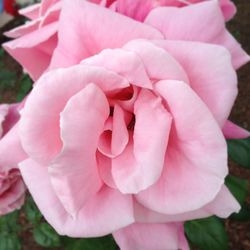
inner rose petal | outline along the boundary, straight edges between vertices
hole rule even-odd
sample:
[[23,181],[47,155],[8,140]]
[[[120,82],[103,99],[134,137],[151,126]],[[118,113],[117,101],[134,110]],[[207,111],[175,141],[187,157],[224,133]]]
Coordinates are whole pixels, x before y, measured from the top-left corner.
[[99,139],[98,149],[104,155],[112,158],[117,156],[122,153],[126,146],[128,142],[128,134],[127,125],[131,119],[132,116],[133,115],[123,110],[120,106],[116,104],[112,110],[111,114],[112,116],[106,121],[105,125],[104,130]]

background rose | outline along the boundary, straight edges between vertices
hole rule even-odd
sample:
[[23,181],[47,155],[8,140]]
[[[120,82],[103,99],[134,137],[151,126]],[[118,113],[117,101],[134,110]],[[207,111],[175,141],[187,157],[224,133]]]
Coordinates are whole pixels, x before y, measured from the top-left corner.
[[[172,8],[162,9],[162,13],[159,7],[151,15],[151,10],[159,6],[171,6],[180,7],[187,6],[186,1],[174,0],[163,0],[159,1],[153,0],[140,0],[94,1],[93,2],[108,7],[113,10],[128,16],[139,21],[143,21],[147,15],[146,22],[148,25],[153,26],[161,31],[166,39],[202,41],[212,43],[221,44],[226,47],[231,51],[236,68],[245,63],[248,59],[236,41],[226,32],[223,17],[218,5],[217,1],[208,1],[214,3],[210,3],[203,1],[191,0],[190,3],[195,3],[204,2],[204,6],[209,5],[203,8],[201,4],[196,8],[191,6],[190,11],[179,11]],[[52,55],[57,46],[58,40],[57,32],[59,28],[59,33],[65,32],[65,25],[69,26],[71,22],[63,15],[62,21],[58,22],[63,0],[43,0],[41,4],[37,4],[20,11],[24,15],[32,20],[32,21],[5,34],[13,38],[19,38],[4,45],[5,48],[29,73],[31,77],[35,80],[47,69],[50,64]],[[84,16],[90,13],[84,14],[90,9],[91,13],[93,8],[89,7],[87,2],[81,5],[78,0],[74,1],[68,1],[68,5],[75,5],[81,8],[77,12],[83,25],[88,27],[89,36],[88,41],[95,30],[92,30],[92,25],[99,24],[98,18],[94,18],[91,24]],[[220,1],[221,7],[226,17],[231,17],[235,11],[234,5],[227,0]],[[115,24],[110,23],[111,27],[105,27],[110,31],[109,37],[115,37],[116,33],[115,31],[121,29],[119,20],[114,28],[110,28]],[[166,31],[160,29],[162,22],[167,23],[171,23],[173,27],[177,26],[176,33],[171,30]],[[136,34],[136,38],[145,38],[142,35]],[[157,16],[157,23],[160,25],[155,25],[155,16]],[[206,30],[207,35],[205,37],[203,30]],[[74,9],[71,7],[64,7],[66,8]],[[169,19],[164,17],[169,15]],[[188,26],[190,30],[186,32]],[[120,19],[114,16],[114,19]],[[201,23],[200,15],[203,21]],[[100,41],[91,41],[94,43]],[[175,14],[176,10],[179,14]],[[164,18],[160,18],[163,14]],[[100,12],[100,19],[102,15]]]
[[[181,221],[210,216],[214,214],[220,217],[227,217],[231,213],[239,210],[239,205],[223,184],[228,171],[227,166],[227,151],[225,141],[219,126],[225,123],[237,93],[236,76],[232,66],[229,53],[222,47],[200,43],[160,40],[152,42],[145,40],[136,40],[128,43],[121,49],[108,49],[95,56],[86,59],[79,65],[49,72],[40,78],[25,104],[20,125],[20,135],[23,147],[30,158],[20,164],[21,172],[28,187],[37,204],[47,220],[61,234],[77,237],[92,237],[104,235],[115,231],[114,236],[122,250],[131,249],[168,249],[187,248]],[[157,234],[157,237],[148,238],[149,233]],[[164,240],[167,233],[171,240]]]
[[25,158],[20,157],[19,150],[13,154],[15,147],[13,147],[13,143],[14,145],[16,140],[13,136],[12,130],[9,135],[8,132],[13,126],[19,118],[18,110],[18,105],[12,105],[2,104],[0,107],[0,216],[8,213],[20,208],[24,201],[25,187],[18,169],[17,163]]

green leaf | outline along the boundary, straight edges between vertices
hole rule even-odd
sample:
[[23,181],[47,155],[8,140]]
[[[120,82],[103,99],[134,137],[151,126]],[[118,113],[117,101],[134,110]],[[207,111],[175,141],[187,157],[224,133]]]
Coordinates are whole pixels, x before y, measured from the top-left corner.
[[241,208],[241,209],[239,213],[235,213],[230,216],[230,218],[235,220],[242,221],[249,221],[250,219],[250,206],[248,204],[244,203]]
[[77,239],[67,238],[65,237],[63,241],[65,246],[64,249],[67,250],[118,250],[118,247],[115,242],[112,236],[104,236],[106,237],[96,238]]
[[250,138],[246,138],[246,139],[235,140],[229,139],[231,140],[227,140],[228,150],[228,151],[230,158],[241,166],[246,168],[250,168]]
[[44,247],[52,247],[50,248],[60,247],[61,245],[61,241],[60,237],[56,232],[49,224],[45,223],[40,223],[42,224],[37,225],[34,230],[33,233],[34,238],[36,242],[40,245]]
[[16,233],[20,231],[20,226],[18,225],[18,221],[19,213],[17,210],[4,216],[1,216],[0,219],[0,234],[3,234]]
[[18,238],[17,234],[0,234],[0,250],[21,250],[21,245],[19,237]]
[[228,248],[228,240],[226,232],[223,223],[216,217],[209,217],[209,218],[197,220],[190,221],[185,223],[185,232],[190,242],[194,245],[198,247],[202,250],[227,250]]
[[228,175],[225,180],[225,183],[226,185],[238,201],[241,205],[243,204],[245,200],[248,193],[248,181],[244,179],[230,175]]
[[26,198],[26,201],[24,206],[24,210],[27,218],[32,224],[36,224],[40,222],[42,218],[42,215],[35,204],[31,196],[30,196]]
[[17,97],[17,102],[18,102],[22,101],[25,96],[29,93],[32,88],[32,81],[29,77],[28,75],[23,75],[22,79],[21,80],[21,86],[18,92]]
[[16,77],[16,73],[14,72],[9,71],[4,69],[1,69],[0,72],[0,85],[1,89],[9,89],[15,86]]

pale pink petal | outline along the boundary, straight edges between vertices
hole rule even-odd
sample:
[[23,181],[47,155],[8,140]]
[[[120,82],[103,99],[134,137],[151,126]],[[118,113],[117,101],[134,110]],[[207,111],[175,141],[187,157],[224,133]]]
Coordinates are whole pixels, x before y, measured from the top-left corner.
[[228,218],[232,213],[239,212],[240,208],[239,204],[232,194],[229,191],[225,185],[223,185],[220,191],[213,201],[204,206],[200,209],[189,212],[177,214],[171,214],[173,215],[168,214],[158,213],[143,206],[139,203],[135,201],[134,204],[135,218],[137,222],[146,223],[163,223],[181,221],[191,220],[196,219],[203,218],[215,215],[222,218]]
[[32,20],[39,18],[39,12],[41,5],[39,2],[38,4],[34,4],[29,6],[25,8],[23,8],[19,10],[19,14],[24,16]]
[[149,91],[142,89],[135,103],[134,111],[136,123],[135,124],[133,136],[124,152],[119,156],[112,160],[112,175],[117,186],[122,193],[136,193],[147,188],[158,180],[162,172],[165,154],[168,142],[168,138],[172,120],[171,116],[163,106],[160,98],[155,96]]
[[104,187],[94,196],[86,204],[78,213],[74,218],[66,212],[63,206],[55,194],[49,178],[47,167],[42,166],[31,160],[26,160],[20,164],[21,173],[27,186],[40,210],[45,217],[45,218],[56,230],[59,234],[74,237],[96,237],[105,235],[128,225],[134,222],[132,202],[131,196],[121,194],[116,190]]
[[22,115],[20,127],[21,131],[20,134],[23,146],[26,152],[33,158],[42,163],[48,164],[60,151],[62,146],[62,143],[60,139],[59,120],[59,114],[64,108],[69,98],[77,93],[85,87],[88,83],[93,83],[100,87],[103,91],[109,91],[130,86],[126,79],[112,72],[108,71],[103,68],[89,66],[79,65],[77,66],[65,69],[59,69],[48,73],[41,77],[26,102]]
[[117,0],[116,3],[116,11],[122,14],[132,18],[139,21],[143,21],[152,8],[152,2],[155,0]]
[[230,139],[243,139],[249,137],[250,137],[250,132],[238,126],[230,121],[226,121],[222,130],[225,137],[225,138]]
[[60,116],[61,138],[63,142],[63,147],[61,152],[57,158],[53,160],[49,167],[49,174],[52,185],[59,199],[68,213],[74,217],[85,204],[89,198],[96,194],[102,185],[98,172],[96,160],[96,151],[99,138],[103,130],[105,120],[109,117],[109,104],[103,92],[94,84],[89,84],[70,99],[67,104]]
[[23,36],[32,32],[38,29],[39,25],[41,21],[41,19],[37,19],[33,21],[30,21],[24,24],[4,33],[4,35],[10,38],[17,38],[21,36]]
[[177,40],[198,41],[218,44],[224,46],[231,51],[233,65],[237,68],[249,61],[249,57],[236,40],[226,31],[224,18],[220,9],[218,1],[204,1],[204,2],[187,6],[182,8],[166,7],[162,7],[152,10],[144,22],[151,25],[163,33],[167,40]]
[[40,16],[44,16],[49,10],[52,7],[57,3],[61,1],[62,0],[42,0],[39,14]]
[[19,198],[12,203],[10,204],[5,205],[7,206],[1,206],[0,204],[0,216],[13,212],[15,210],[20,209],[23,205],[25,201],[25,194],[22,194]]
[[177,250],[175,249],[188,250],[189,248],[186,239],[185,239],[183,227],[182,223],[155,224],[135,223],[131,225],[113,233],[114,238],[121,250]]
[[3,44],[4,49],[21,64],[34,80],[39,78],[42,73],[46,70],[49,64],[51,59],[51,55],[55,48],[57,44],[57,38],[56,34],[57,30],[57,23],[52,23],[40,29],[9,42]]
[[139,56],[133,52],[120,49],[106,49],[99,54],[92,57],[88,58],[81,62],[81,64],[86,65],[91,65],[103,67],[109,70],[111,70],[127,78],[129,82],[133,85],[138,86],[144,88],[148,88],[152,89],[152,85],[150,80],[146,72],[142,61]]
[[163,48],[173,56],[185,70],[189,78],[191,87],[198,95],[208,107],[221,127],[223,126],[230,113],[238,91],[237,88],[237,78],[236,73],[232,66],[230,55],[227,50],[220,46],[194,42],[170,41],[154,41],[155,44]]
[[21,144],[18,133],[18,124],[16,124],[0,141],[0,161],[1,171],[8,171],[13,168],[17,168],[18,163],[23,160],[27,158],[27,156],[22,147]]
[[105,125],[107,125],[107,122],[110,123],[108,127],[107,128],[105,127],[103,132],[99,139],[98,148],[99,151],[103,154],[107,156],[112,158],[117,156],[122,153],[122,152],[125,148],[128,142],[129,138],[129,136],[127,128],[127,116],[128,116],[132,117],[130,115],[125,113],[125,112],[119,105],[115,104],[112,119],[107,120]]
[[117,189],[117,188],[112,175],[112,165],[111,158],[107,157],[101,153],[99,152],[97,152],[97,160],[99,171],[100,177],[105,184],[109,187],[112,188]]
[[225,139],[212,115],[204,104],[191,88],[187,84],[176,81],[161,81],[156,84],[156,89],[165,100],[170,113],[173,116],[174,126],[171,131],[170,138],[166,155],[164,171],[157,183],[151,187],[137,195],[139,202],[145,206],[160,213],[171,214],[181,213],[191,211],[200,208],[213,200],[220,190],[228,171],[227,164],[227,149]]
[[23,205],[24,199],[23,199],[26,188],[22,180],[21,176],[18,176],[17,179],[9,188],[4,194],[0,195],[0,216],[4,214],[6,214],[16,209],[18,209]]
[[153,80],[163,80],[161,79],[180,80],[189,83],[188,77],[184,69],[175,58],[170,55],[167,51],[165,51],[161,48],[157,47],[153,44],[147,40],[133,40],[125,45],[123,48],[134,52],[139,55],[149,76]]
[[[161,33],[149,26],[135,21],[129,18],[116,13],[106,8],[101,7],[95,4],[90,3],[86,1],[77,0],[73,1],[69,0],[64,0],[61,15],[60,14],[58,37],[59,35],[59,42],[52,59],[51,68],[61,67],[65,67],[76,64],[85,58],[96,54],[106,48],[115,48],[123,46],[127,42],[135,38],[156,39],[161,39],[162,37]],[[100,19],[101,21],[101,29],[100,26]],[[69,23],[68,20],[72,20]]]

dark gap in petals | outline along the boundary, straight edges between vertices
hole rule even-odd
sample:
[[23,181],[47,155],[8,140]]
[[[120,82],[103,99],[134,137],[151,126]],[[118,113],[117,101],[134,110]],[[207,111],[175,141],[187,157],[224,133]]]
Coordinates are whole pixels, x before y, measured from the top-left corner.
[[133,113],[133,115],[130,122],[127,127],[129,131],[130,130],[134,130],[134,128],[136,121],[135,115]]

